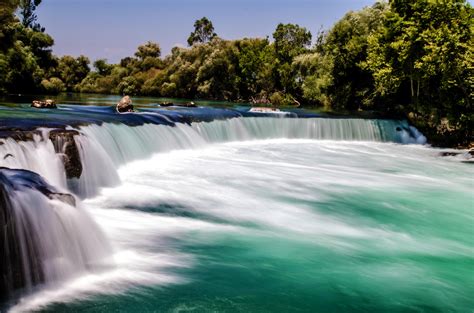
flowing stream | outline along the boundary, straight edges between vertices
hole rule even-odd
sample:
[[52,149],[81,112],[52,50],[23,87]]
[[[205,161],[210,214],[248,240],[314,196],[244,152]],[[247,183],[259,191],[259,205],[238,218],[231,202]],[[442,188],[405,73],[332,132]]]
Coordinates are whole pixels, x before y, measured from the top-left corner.
[[[83,198],[81,207],[103,231],[112,249],[113,266],[98,271],[86,271],[41,287],[23,296],[8,308],[12,311],[71,312],[348,312],[471,312],[474,308],[474,223],[473,204],[474,170],[471,164],[460,163],[455,157],[439,157],[439,150],[414,143],[424,143],[424,137],[406,124],[395,121],[340,119],[303,119],[240,118],[206,123],[178,124],[174,127],[159,125],[127,126],[119,124],[81,126],[75,140],[79,148],[84,171],[80,179],[67,179],[52,141],[44,140],[48,131],[29,142],[17,142],[7,138],[0,147],[0,166],[33,170],[58,187],[72,190]],[[13,157],[1,158],[8,151]]]

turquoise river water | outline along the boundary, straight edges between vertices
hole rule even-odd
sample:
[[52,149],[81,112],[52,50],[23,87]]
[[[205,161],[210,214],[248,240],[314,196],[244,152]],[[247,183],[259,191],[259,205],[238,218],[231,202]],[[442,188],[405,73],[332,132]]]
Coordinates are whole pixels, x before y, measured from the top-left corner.
[[[44,312],[466,312],[474,313],[474,224],[473,203],[474,169],[471,164],[461,162],[455,157],[439,157],[439,150],[423,145],[380,142],[378,137],[340,137],[336,140],[307,133],[292,132],[290,124],[269,125],[282,131],[256,136],[257,124],[269,122],[264,119],[254,125],[229,126],[233,121],[214,122],[189,126],[138,126],[131,135],[129,126],[88,126],[82,128],[83,138],[75,138],[83,149],[96,154],[81,154],[87,179],[74,185],[83,200],[80,206],[102,230],[110,245],[112,266],[96,271],[77,274],[63,281],[49,284],[23,296],[8,308],[13,312],[33,311]],[[52,164],[48,169],[30,160],[20,164],[10,158],[0,165],[33,169],[58,186],[64,185],[64,178]],[[19,149],[27,156],[32,150],[45,160],[54,158],[47,143],[37,141],[34,147],[25,144],[20,149],[15,142],[5,142],[2,149]],[[152,144],[136,142],[138,137],[159,141],[161,149],[151,149]],[[103,186],[94,192],[87,189],[92,185]],[[223,129],[218,123],[231,123]],[[244,129],[253,129],[253,136]]]

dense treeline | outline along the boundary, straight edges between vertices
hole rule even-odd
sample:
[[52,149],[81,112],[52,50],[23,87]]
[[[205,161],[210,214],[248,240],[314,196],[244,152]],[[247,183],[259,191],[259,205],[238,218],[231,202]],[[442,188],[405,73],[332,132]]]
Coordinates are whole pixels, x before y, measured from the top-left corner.
[[356,12],[349,12],[328,31],[319,33],[314,39],[308,30],[295,24],[279,24],[270,38],[247,38],[236,40],[224,40],[217,35],[211,21],[206,18],[197,21],[188,39],[189,48],[174,47],[170,55],[162,57],[159,43],[148,42],[138,47],[134,56],[122,59],[119,64],[108,64],[106,59],[97,60],[91,65],[88,57],[54,56],[51,51],[53,40],[38,23],[34,10],[42,0],[6,0],[0,6],[0,93],[57,93],[65,91],[95,93],[108,93],[188,98],[200,98],[268,103],[278,106],[299,104],[324,107],[328,109],[350,111],[372,110],[387,113],[394,116],[405,115],[433,139],[446,145],[468,144],[472,141],[473,59],[473,8],[464,0],[394,0],[378,3]]

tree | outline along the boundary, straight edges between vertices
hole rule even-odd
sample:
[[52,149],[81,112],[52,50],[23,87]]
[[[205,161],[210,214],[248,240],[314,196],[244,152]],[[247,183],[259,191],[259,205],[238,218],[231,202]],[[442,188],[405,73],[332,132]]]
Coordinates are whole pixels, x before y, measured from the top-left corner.
[[20,10],[20,15],[22,18],[22,23],[25,28],[31,28],[37,31],[41,31],[44,32],[44,30],[37,21],[37,16],[35,12],[35,11],[37,7],[42,1],[43,0],[20,0],[19,4]]
[[197,77],[196,79],[198,83],[198,90],[200,94],[215,99],[220,99],[229,100],[238,98],[237,78],[236,73],[238,61],[237,60],[237,54],[238,52],[232,42],[224,41],[218,41],[213,48],[212,53],[205,58],[202,64],[199,68]]
[[64,83],[67,90],[69,91],[73,91],[77,84],[78,84],[87,76],[90,71],[89,64],[91,63],[87,57],[81,55],[77,58],[70,56],[64,56],[59,59],[58,69],[59,77]]
[[13,41],[14,33],[12,30],[12,25],[17,21],[14,14],[18,6],[18,0],[6,0],[0,4],[0,51],[5,49],[10,46],[13,45]]
[[334,59],[333,55],[316,52],[301,55],[296,57],[292,65],[296,70],[298,77],[302,82],[303,97],[307,102],[321,105],[327,108],[331,108],[333,105],[333,95],[330,90],[333,85],[333,77]]
[[463,0],[430,1],[426,0],[413,1],[403,0],[390,1],[390,9],[387,13],[382,30],[369,38],[370,45],[367,65],[373,73],[375,84],[375,94],[385,102],[389,101],[405,112],[412,112],[412,121],[425,131],[435,135],[446,132],[451,134],[443,136],[459,142],[472,140],[472,125],[473,115],[471,105],[473,94],[473,77],[472,73],[474,41],[473,37],[474,11],[470,4]]
[[113,67],[114,66],[107,63],[107,59],[99,59],[95,61],[94,61],[93,65],[99,75],[104,76],[106,76],[110,74],[112,70]]
[[[380,31],[388,6],[383,3],[376,3],[371,7],[367,7],[359,11],[348,13],[329,30],[322,40],[322,45],[321,50],[326,59],[331,59],[331,68],[323,67],[330,71],[331,79],[331,85],[327,86],[326,91],[331,100],[331,107],[335,109],[356,110],[370,107],[372,104],[370,100],[373,93],[373,85],[374,85],[372,73],[368,68],[364,66],[368,53],[368,37],[372,34],[377,33]],[[319,71],[319,74],[326,75]],[[325,78],[323,81],[329,82]]]
[[146,44],[140,45],[135,53],[135,56],[142,60],[143,60],[148,57],[157,58],[161,57],[161,49],[159,45],[159,44],[149,41]]
[[277,76],[276,87],[284,92],[296,95],[301,93],[301,88],[300,83],[296,79],[296,74],[293,70],[291,63],[295,57],[305,52],[311,43],[312,35],[307,29],[296,24],[284,24],[280,23],[273,34],[274,42],[274,47],[277,58],[279,62],[277,67],[275,67],[275,78]]
[[275,58],[273,47],[270,44],[268,39],[253,38],[251,39],[244,39],[236,41],[235,44],[238,50],[237,59],[238,57],[238,84],[240,98],[249,99],[261,93],[269,94],[273,90],[274,84],[272,75]]
[[191,33],[187,41],[189,46],[191,46],[195,44],[196,43],[205,43],[210,41],[218,35],[214,32],[214,28],[212,22],[206,17],[204,17],[199,20],[196,20],[194,24],[194,32]]
[[304,52],[307,47],[311,44],[312,35],[307,29],[296,24],[284,24],[280,23],[273,34],[275,49],[277,56],[282,63],[291,63],[294,57]]
[[[132,65],[136,70],[145,71],[145,72],[153,68],[160,68],[162,65],[161,58],[160,60],[161,50],[159,44],[149,41],[145,44],[139,46],[135,55],[139,59]],[[132,70],[133,74],[139,71]]]

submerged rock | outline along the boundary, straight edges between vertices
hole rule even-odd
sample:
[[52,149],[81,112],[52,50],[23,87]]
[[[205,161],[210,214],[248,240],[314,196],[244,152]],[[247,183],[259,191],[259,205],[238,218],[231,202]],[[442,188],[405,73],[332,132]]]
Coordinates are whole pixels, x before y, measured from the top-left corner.
[[76,277],[81,273],[102,270],[105,266],[114,265],[109,262],[110,248],[105,238],[100,230],[90,217],[79,207],[75,207],[76,200],[73,195],[62,192],[49,184],[39,175],[30,171],[0,167],[0,300],[12,300],[34,290],[41,283],[50,284]]
[[76,206],[76,200],[74,196],[70,194],[66,193],[59,193],[55,192],[57,193],[51,193],[48,195],[46,196],[51,199],[55,199],[68,204],[72,206]]
[[[79,149],[73,137],[80,134],[77,130],[67,129],[54,129],[49,132],[49,138],[53,143],[56,153],[59,154],[63,163],[67,179],[74,178],[78,178],[82,175],[83,169]],[[3,131],[0,130],[0,138],[10,138],[16,141],[34,141],[36,136],[42,136],[42,132],[38,130],[26,131],[17,131],[13,130]],[[6,159],[11,158],[15,158],[15,155],[8,153],[4,155],[0,155],[0,158]],[[0,146],[4,144],[4,143],[0,141]]]
[[32,101],[32,103],[31,107],[38,108],[46,108],[50,109],[53,108],[57,108],[57,107],[54,100],[48,99],[43,101],[40,100],[36,100]]
[[174,106],[174,103],[170,102],[166,102],[168,101],[160,103],[160,106],[163,107],[167,107]]
[[75,199],[72,195],[58,192],[55,188],[46,183],[42,177],[33,172],[25,170],[16,170],[0,167],[0,280],[0,299],[8,299],[16,290],[31,287],[44,281],[45,274],[41,258],[42,254],[40,246],[39,238],[31,233],[31,221],[26,219],[19,220],[26,212],[19,214],[18,209],[23,210],[35,210],[40,209],[35,206],[24,203],[19,203],[20,198],[14,196],[26,190],[34,190],[39,192],[51,199],[56,199],[69,204],[75,204]]
[[184,107],[197,107],[197,106],[194,102],[190,101],[192,102],[181,103],[183,104],[177,104],[177,106]]
[[134,109],[131,98],[128,96],[124,96],[119,102],[116,107],[117,112],[122,113],[129,112],[133,112]]
[[474,150],[465,151],[459,150],[455,150],[453,151],[443,151],[438,154],[439,156],[444,157],[455,157],[463,163],[474,163]]

